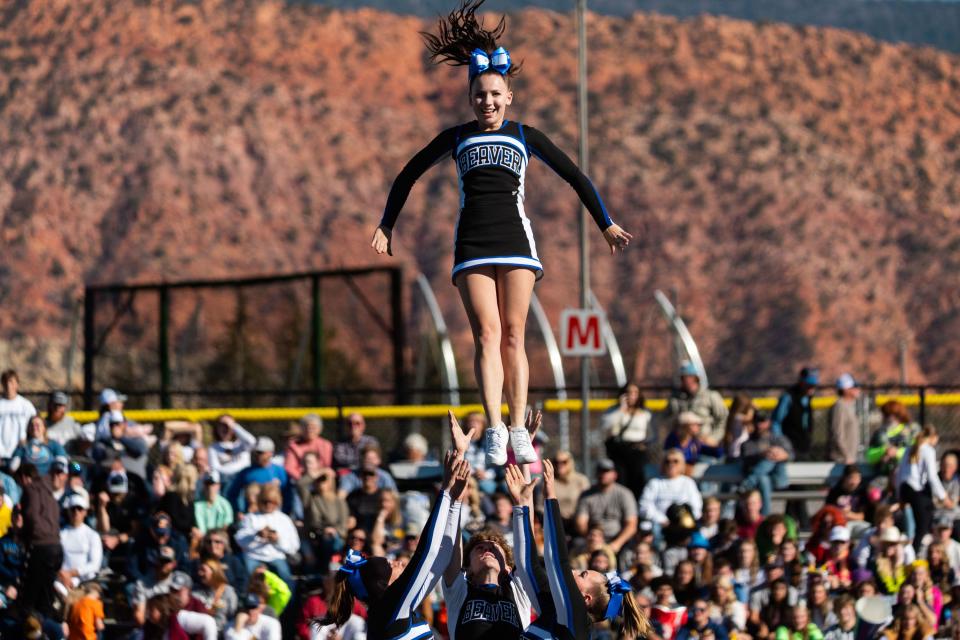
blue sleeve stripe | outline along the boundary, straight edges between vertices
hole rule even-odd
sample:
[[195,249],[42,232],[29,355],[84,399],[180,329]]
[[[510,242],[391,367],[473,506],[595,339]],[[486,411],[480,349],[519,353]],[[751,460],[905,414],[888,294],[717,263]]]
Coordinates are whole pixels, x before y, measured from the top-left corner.
[[608,224],[608,226],[614,224],[608,213],[602,199],[593,183],[587,178],[588,182],[593,190],[601,209],[604,218],[604,222]]
[[[536,589],[537,587],[537,581],[533,571],[532,562],[533,555],[532,550],[532,544],[533,534],[530,528],[530,516],[529,507],[524,506],[523,508],[523,519],[522,528],[524,540],[524,552],[526,560],[526,565],[525,569],[531,585]],[[539,596],[536,592],[530,595]]]
[[557,610],[557,619],[565,621],[565,625],[569,630],[574,630],[572,606],[570,606],[569,595],[566,590],[566,584],[562,576],[563,571],[558,554],[557,536],[558,532],[554,519],[552,509],[548,503],[545,507],[545,542],[550,550],[549,562],[545,562],[548,572],[551,590]]
[[440,532],[438,524],[440,511],[444,502],[442,493],[436,501],[422,535],[427,535],[427,547],[422,547],[424,543],[422,538],[413,556],[416,557],[421,548],[425,551],[419,557],[414,571],[409,574],[408,581],[404,588],[393,615],[394,620],[406,618],[412,615],[412,611],[418,603],[407,604],[407,611],[403,612],[404,606],[412,591],[419,589],[426,572],[424,566],[428,557],[439,545]]

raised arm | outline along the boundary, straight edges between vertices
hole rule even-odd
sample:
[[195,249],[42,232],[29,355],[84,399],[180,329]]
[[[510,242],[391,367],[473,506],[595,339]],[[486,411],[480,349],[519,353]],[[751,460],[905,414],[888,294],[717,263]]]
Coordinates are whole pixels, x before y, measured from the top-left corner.
[[[452,513],[448,523],[448,536],[451,542],[450,555],[442,576],[446,586],[452,585],[459,576],[463,565],[463,552],[461,530],[460,509],[465,496],[465,491],[462,491],[456,499],[456,504],[451,506],[451,513],[455,508],[457,512],[455,519]],[[456,417],[452,411],[448,411],[448,423],[455,454],[462,458],[467,450],[477,427],[473,427],[469,433],[464,433]]]
[[[505,468],[507,487],[515,506],[513,511],[512,524],[514,539],[514,558],[516,566],[516,572],[525,592],[531,596],[531,604],[540,616],[544,615],[543,606],[552,607],[552,602],[549,583],[537,549],[533,533],[533,493],[539,478],[527,483],[524,471],[514,464]],[[552,608],[547,613],[552,613]]]
[[609,243],[612,251],[626,247],[632,237],[612,221],[594,185],[575,163],[544,134],[535,128],[524,125],[523,130],[525,139],[530,152],[546,164],[575,190],[579,198],[589,212]]
[[584,626],[589,624],[587,620],[586,604],[572,573],[563,522],[555,492],[553,464],[546,458],[544,464],[544,488],[545,498],[544,523],[544,560],[558,624],[565,626],[577,637],[587,637],[589,630]]
[[392,255],[390,244],[391,232],[411,190],[417,180],[431,167],[452,151],[456,140],[457,128],[450,128],[441,133],[415,155],[404,167],[395,180],[389,194],[383,215],[374,236],[371,246],[380,254],[386,252]]

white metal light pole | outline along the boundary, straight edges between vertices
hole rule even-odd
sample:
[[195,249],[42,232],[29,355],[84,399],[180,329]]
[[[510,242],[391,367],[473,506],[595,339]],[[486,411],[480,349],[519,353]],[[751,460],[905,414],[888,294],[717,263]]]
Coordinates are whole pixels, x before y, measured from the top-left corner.
[[[579,124],[579,164],[584,174],[589,172],[587,81],[587,55],[586,24],[587,0],[577,0],[576,10],[578,33],[578,102]],[[590,361],[588,356],[581,356],[581,399],[582,465],[584,473],[590,474],[590,447],[591,443],[589,402],[590,398]],[[589,247],[587,235],[588,221],[586,208],[581,204],[578,228],[580,245],[580,309],[590,309],[590,288]]]

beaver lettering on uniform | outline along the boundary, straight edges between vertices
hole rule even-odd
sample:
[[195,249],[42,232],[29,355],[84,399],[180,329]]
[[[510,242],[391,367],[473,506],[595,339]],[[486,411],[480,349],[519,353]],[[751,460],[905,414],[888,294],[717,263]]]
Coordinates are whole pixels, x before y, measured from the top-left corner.
[[481,620],[489,622],[504,622],[518,627],[521,626],[517,613],[516,606],[511,603],[501,602],[491,602],[483,600],[469,600],[464,605],[464,610],[460,622],[465,623],[477,620]]

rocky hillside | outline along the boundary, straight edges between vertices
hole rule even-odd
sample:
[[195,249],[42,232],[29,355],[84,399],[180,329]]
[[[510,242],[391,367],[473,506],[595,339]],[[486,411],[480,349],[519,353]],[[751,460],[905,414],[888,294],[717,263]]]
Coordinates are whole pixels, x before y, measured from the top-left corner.
[[[416,32],[428,24],[415,17],[248,0],[20,0],[0,10],[0,323],[1,361],[20,367],[33,387],[63,381],[62,363],[82,283],[253,274],[368,264],[397,264],[429,275],[458,338],[463,368],[469,371],[469,342],[460,303],[448,281],[456,200],[453,163],[436,168],[420,182],[400,219],[393,258],[376,259],[366,247],[393,177],[410,155],[442,128],[467,118],[463,70],[428,66]],[[610,260],[594,232],[594,288],[610,314],[638,376],[649,379],[666,375],[666,337],[650,301],[653,288],[675,289],[716,382],[787,380],[800,361],[819,361],[830,375],[847,368],[875,381],[896,378],[897,342],[906,339],[911,380],[960,380],[960,148],[960,59],[934,50],[884,44],[855,33],[704,17],[686,21],[640,14],[627,18],[593,16],[590,22],[592,175],[615,218],[638,236],[626,257]],[[510,16],[508,45],[525,64],[512,116],[535,124],[572,153],[576,146],[574,29],[570,17],[532,9]],[[575,302],[577,205],[572,191],[540,164],[529,172],[528,203],[548,273],[537,289],[553,318]],[[363,307],[345,294],[327,297],[327,324],[342,352],[355,353],[366,382],[383,386],[384,345]],[[235,301],[195,301],[175,312],[175,349],[184,359],[218,340]],[[134,351],[151,346],[150,301],[141,299],[119,334]],[[299,339],[275,320],[267,340],[296,346]],[[131,362],[132,379],[149,360]],[[269,326],[271,304],[258,315]]]

